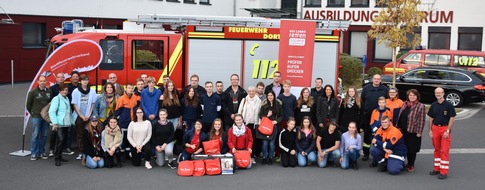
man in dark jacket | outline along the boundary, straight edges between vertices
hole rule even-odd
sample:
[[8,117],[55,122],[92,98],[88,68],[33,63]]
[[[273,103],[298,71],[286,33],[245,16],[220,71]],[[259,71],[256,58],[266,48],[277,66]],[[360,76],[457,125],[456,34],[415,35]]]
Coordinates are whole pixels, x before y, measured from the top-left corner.
[[184,98],[184,97],[186,93],[189,88],[194,88],[195,92],[197,93],[198,97],[201,97],[204,93],[205,95],[206,91],[205,88],[199,85],[199,76],[195,74],[193,74],[190,78],[190,85],[188,85],[182,89],[182,93],[180,94],[180,98]]
[[229,129],[233,124],[234,120],[234,116],[237,112],[239,107],[239,105],[242,99],[247,96],[247,92],[240,86],[238,85],[239,83],[239,76],[236,74],[232,74],[230,79],[231,81],[231,86],[230,86],[224,91],[222,101],[222,107],[224,118],[223,122],[225,131],[228,131]]
[[364,130],[364,140],[363,149],[364,155],[362,159],[364,161],[369,160],[369,150],[372,138],[372,132],[370,128],[370,121],[371,115],[374,109],[378,108],[378,99],[382,96],[388,98],[388,88],[384,85],[381,84],[381,77],[379,74],[375,74],[372,79],[372,84],[365,85],[362,90],[361,97],[362,113],[364,114],[362,123],[360,128]]
[[280,83],[281,77],[281,72],[277,71],[276,71],[273,76],[273,83],[270,84],[265,87],[264,94],[266,95],[270,90],[274,90],[272,91],[275,92],[275,98],[279,96],[280,93],[282,93],[282,84]]
[[49,103],[52,98],[52,91],[46,87],[46,81],[47,81],[45,76],[40,76],[38,79],[38,87],[30,91],[28,95],[26,106],[27,110],[30,114],[32,116],[31,120],[32,126],[31,149],[31,160],[37,160],[38,157],[45,159],[49,158],[45,153],[45,146],[49,124],[41,116],[41,110]]

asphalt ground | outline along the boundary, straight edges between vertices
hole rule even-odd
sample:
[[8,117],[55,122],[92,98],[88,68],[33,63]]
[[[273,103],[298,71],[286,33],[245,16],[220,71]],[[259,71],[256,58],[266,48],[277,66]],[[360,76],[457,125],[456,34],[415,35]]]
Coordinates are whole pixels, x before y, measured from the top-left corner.
[[[433,166],[433,154],[419,154],[416,163],[416,171],[412,173],[405,172],[397,176],[377,172],[375,168],[368,168],[369,161],[365,162],[359,160],[360,170],[343,170],[339,168],[319,168],[314,165],[303,168],[284,168],[278,164],[263,166],[259,163],[247,170],[237,170],[234,175],[227,175],[196,177],[181,177],[177,175],[177,170],[172,170],[166,167],[158,167],[148,170],[143,167],[134,167],[127,161],[122,168],[102,169],[89,169],[81,165],[80,161],[75,160],[75,156],[63,156],[70,161],[59,167],[54,166],[54,159],[30,161],[28,157],[22,157],[10,156],[9,153],[20,149],[22,141],[21,128],[22,118],[0,118],[0,171],[0,189],[208,189],[212,190],[227,189],[381,189],[482,189],[485,184],[482,173],[485,169],[483,162],[484,154],[469,153],[451,154],[449,179],[441,180],[427,174]],[[452,149],[466,150],[470,148],[481,149],[485,148],[482,137],[483,119],[485,115],[485,109],[468,119],[457,121],[453,133]],[[422,149],[431,149],[432,147],[429,137],[424,136]],[[31,128],[29,124],[26,136],[26,148],[29,148]]]

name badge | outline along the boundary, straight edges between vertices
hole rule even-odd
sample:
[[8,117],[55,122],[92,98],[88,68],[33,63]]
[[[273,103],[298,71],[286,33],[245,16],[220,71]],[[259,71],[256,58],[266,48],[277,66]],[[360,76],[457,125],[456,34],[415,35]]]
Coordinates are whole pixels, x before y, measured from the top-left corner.
[[442,113],[446,116],[447,115],[447,111],[445,111]]

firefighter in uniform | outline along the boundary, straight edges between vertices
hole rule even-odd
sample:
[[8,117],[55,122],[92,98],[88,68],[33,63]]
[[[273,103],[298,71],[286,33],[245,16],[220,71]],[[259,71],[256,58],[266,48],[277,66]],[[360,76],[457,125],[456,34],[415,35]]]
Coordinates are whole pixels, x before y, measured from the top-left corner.
[[399,174],[404,167],[405,161],[405,156],[407,152],[407,148],[404,139],[403,135],[400,130],[393,126],[391,121],[389,117],[383,116],[381,120],[382,125],[377,131],[372,141],[372,145],[370,149],[370,153],[372,156],[374,162],[378,162],[379,166],[378,171],[382,172],[386,171],[390,174],[395,175]]
[[454,122],[454,118],[456,114],[454,107],[449,102],[444,99],[444,90],[439,87],[435,89],[435,94],[437,101],[433,103],[429,109],[428,113],[430,124],[430,128],[429,135],[432,141],[434,148],[434,169],[430,173],[430,175],[438,175],[438,179],[446,179],[448,175],[449,165],[449,153],[451,142],[451,130]]

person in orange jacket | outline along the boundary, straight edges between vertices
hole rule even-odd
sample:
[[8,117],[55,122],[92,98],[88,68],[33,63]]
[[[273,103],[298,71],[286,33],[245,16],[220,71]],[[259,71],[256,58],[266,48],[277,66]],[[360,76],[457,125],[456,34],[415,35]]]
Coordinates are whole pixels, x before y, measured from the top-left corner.
[[373,134],[374,133],[375,133],[381,125],[381,119],[385,116],[387,116],[392,122],[393,114],[392,116],[392,111],[387,107],[386,106],[386,101],[385,97],[380,97],[378,100],[378,108],[373,110],[370,121],[370,128]]
[[392,114],[392,118],[394,118],[392,123],[395,127],[397,124],[397,119],[399,116],[400,111],[403,106],[403,102],[400,98],[399,100],[398,91],[398,89],[393,87],[394,88],[390,88],[388,94],[389,92],[389,97],[390,98],[386,99],[386,103],[385,106],[390,109],[390,110]]
[[404,166],[405,162],[405,156],[407,152],[406,144],[404,140],[403,135],[399,129],[393,126],[389,117],[383,116],[381,120],[382,125],[377,131],[372,141],[372,145],[370,149],[370,152],[373,158],[373,167],[379,165],[378,171],[382,172],[386,171],[392,175],[396,175],[400,173]]
[[137,105],[137,103],[140,99],[140,96],[135,95],[134,92],[134,85],[130,83],[126,85],[126,90],[124,94],[117,100],[115,111],[115,116],[118,117],[119,122],[119,127],[121,128],[123,136],[122,145],[121,144],[122,159],[124,162],[125,158],[124,153],[126,148],[127,153],[128,151],[129,153],[129,144],[127,138],[127,129],[129,124],[134,118],[133,119],[134,114],[134,110]]

